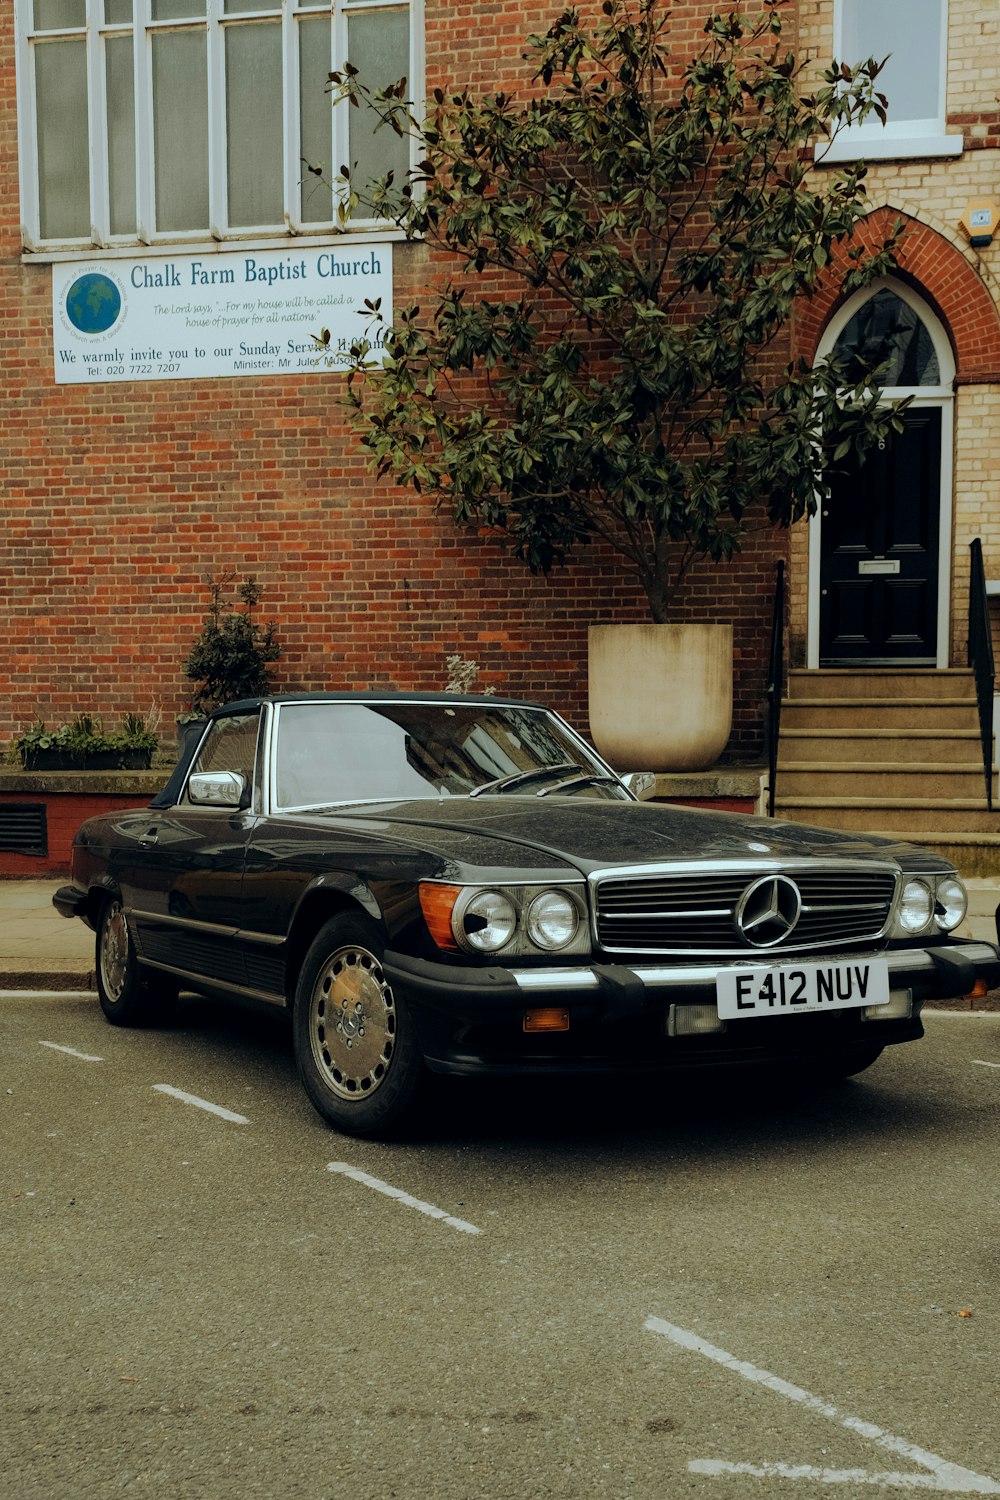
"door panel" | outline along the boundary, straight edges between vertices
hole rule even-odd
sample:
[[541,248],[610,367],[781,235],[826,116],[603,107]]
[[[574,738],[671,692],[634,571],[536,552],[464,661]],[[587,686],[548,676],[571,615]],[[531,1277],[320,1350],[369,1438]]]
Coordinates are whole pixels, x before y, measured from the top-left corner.
[[[169,965],[192,976],[240,987],[246,984],[245,955],[242,942],[242,887],[246,850],[256,818],[249,810],[191,804],[185,789],[175,807],[147,810],[137,827],[138,835],[131,856],[127,900],[140,956],[150,961]],[[237,771],[251,786],[255,769],[260,716],[258,710],[231,713],[213,721],[192,771]]]
[[903,432],[892,436],[883,449],[870,452],[862,464],[850,455],[832,477],[831,496],[822,516],[820,586],[820,665],[833,665],[853,662],[935,664],[937,652],[938,569],[941,468],[941,409],[930,408],[903,413]]
[[242,918],[240,901],[246,841],[253,821],[247,813],[185,806],[146,815],[143,837],[134,852],[130,888],[127,894],[138,948],[143,958],[170,965],[191,974],[239,985],[245,984],[243,957],[236,936]]

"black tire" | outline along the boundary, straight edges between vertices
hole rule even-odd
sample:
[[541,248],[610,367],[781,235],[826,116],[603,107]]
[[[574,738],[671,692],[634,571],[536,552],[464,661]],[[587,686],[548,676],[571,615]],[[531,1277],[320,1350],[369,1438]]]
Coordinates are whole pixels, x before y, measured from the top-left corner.
[[341,913],[324,923],[307,952],[296,989],[293,1019],[295,1055],[300,1079],[313,1106],[328,1123],[345,1134],[380,1138],[397,1133],[414,1115],[426,1072],[417,1035],[404,1003],[393,992],[381,963],[385,943],[378,927],[361,913]]
[[97,923],[95,964],[97,990],[102,1011],[109,1022],[122,1026],[148,1026],[165,1024],[172,1016],[177,1004],[178,984],[171,976],[146,968],[138,962],[122,904],[117,896],[104,901]]

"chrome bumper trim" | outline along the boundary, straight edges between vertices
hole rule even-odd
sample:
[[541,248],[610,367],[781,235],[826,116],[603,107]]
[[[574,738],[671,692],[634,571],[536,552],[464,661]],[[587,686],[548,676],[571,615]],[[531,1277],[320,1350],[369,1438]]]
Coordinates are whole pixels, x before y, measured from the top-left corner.
[[[758,967],[767,955],[755,953],[752,958],[706,965],[615,965],[619,972],[624,968],[645,986],[660,989],[714,987],[719,973],[737,968]],[[551,993],[572,990],[598,990],[601,986],[600,975],[593,967],[581,967],[552,969],[508,970],[521,990]],[[850,959],[886,958],[891,976],[895,973],[935,972],[934,960],[926,949],[913,949],[849,954]],[[988,943],[971,941],[947,945],[946,952],[974,963],[997,963],[997,949]],[[843,962],[845,954],[809,954],[809,962]],[[801,954],[775,963],[775,967],[791,967],[805,959]]]
[[564,990],[599,989],[601,981],[598,975],[592,968],[575,968],[518,970],[510,971],[518,987],[526,991],[538,990],[548,992]]

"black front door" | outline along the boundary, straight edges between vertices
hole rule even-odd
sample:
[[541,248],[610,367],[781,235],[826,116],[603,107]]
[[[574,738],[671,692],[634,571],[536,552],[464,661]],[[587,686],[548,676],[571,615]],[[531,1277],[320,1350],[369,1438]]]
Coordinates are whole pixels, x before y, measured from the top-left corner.
[[857,663],[935,665],[937,652],[938,565],[941,470],[941,409],[930,408],[903,413],[904,432],[892,436],[883,449],[870,451],[862,464],[852,456],[840,463],[832,482],[832,494],[822,513],[821,538],[820,665]]

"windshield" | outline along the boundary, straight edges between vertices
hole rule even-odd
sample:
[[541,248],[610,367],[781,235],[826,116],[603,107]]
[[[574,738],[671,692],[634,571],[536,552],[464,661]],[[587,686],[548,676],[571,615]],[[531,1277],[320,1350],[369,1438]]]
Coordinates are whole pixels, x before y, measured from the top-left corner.
[[564,783],[567,794],[628,798],[620,783],[559,718],[542,710],[489,704],[312,702],[279,706],[273,781],[275,805],[286,808],[323,805],[335,802],[517,793],[523,784],[524,795],[558,794]]

